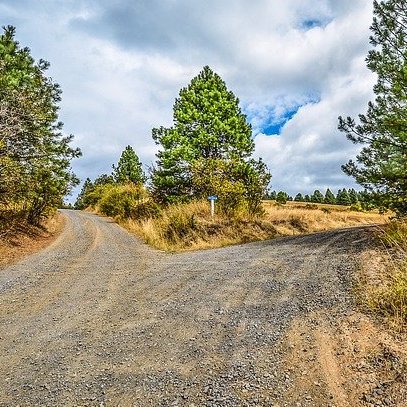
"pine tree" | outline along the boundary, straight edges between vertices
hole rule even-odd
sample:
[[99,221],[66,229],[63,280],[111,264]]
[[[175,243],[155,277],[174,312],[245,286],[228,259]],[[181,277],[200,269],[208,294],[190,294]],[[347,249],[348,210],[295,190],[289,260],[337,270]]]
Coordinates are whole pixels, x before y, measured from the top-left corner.
[[378,193],[381,197],[381,203],[401,214],[407,214],[407,102],[407,3],[403,0],[388,0],[379,2],[374,0],[374,16],[371,28],[372,34],[369,41],[375,48],[368,53],[367,60],[367,67],[377,75],[377,82],[373,89],[376,97],[374,102],[369,102],[366,115],[359,115],[359,125],[351,118],[339,118],[339,127],[353,143],[359,143],[364,145],[355,162],[349,161],[343,168],[344,172],[354,177],[358,183],[370,191]]
[[269,199],[272,200],[276,200],[277,196],[277,191],[274,190],[270,192],[268,196]]
[[315,190],[313,194],[311,196],[311,202],[318,203],[323,203],[324,201],[324,197],[320,191],[319,190]]
[[277,194],[276,200],[278,203],[285,204],[288,200],[288,194],[282,191],[279,191]]
[[336,199],[334,195],[330,189],[328,188],[325,194],[324,201],[324,203],[329,204],[336,204]]
[[143,172],[141,163],[137,155],[133,149],[129,144],[123,151],[119,160],[117,167],[113,165],[113,177],[116,182],[121,184],[130,183],[138,184],[139,183],[143,183],[145,179]]
[[305,203],[306,202],[310,202],[311,200],[310,196],[307,194],[306,194],[304,198]]
[[105,185],[114,184],[115,182],[113,175],[102,174],[96,178],[93,184],[96,186],[101,185]]
[[191,82],[188,86],[181,90],[173,108],[173,126],[169,128],[162,127],[153,129],[152,134],[155,141],[161,148],[157,155],[157,163],[151,174],[153,189],[153,194],[158,201],[165,202],[173,202],[192,199],[202,194],[201,182],[198,188],[194,183],[197,174],[193,172],[193,168],[205,166],[204,160],[208,160],[208,167],[219,160],[223,160],[225,164],[221,164],[222,168],[233,163],[240,168],[242,176],[246,181],[253,180],[253,184],[244,183],[245,189],[244,193],[250,205],[259,203],[258,196],[262,197],[266,190],[270,176],[263,162],[250,159],[254,149],[251,126],[247,122],[246,117],[241,111],[238,100],[232,92],[228,90],[224,81],[207,66]]
[[61,91],[59,85],[53,82],[51,78],[44,76],[50,64],[42,59],[37,64],[30,54],[29,48],[21,48],[15,37],[15,27],[7,26],[0,38],[0,205],[21,209],[28,223],[37,224],[63,202],[63,198],[79,181],[69,168],[71,159],[80,156],[80,150],[69,147],[74,136],[63,136],[62,131],[63,124],[58,121],[58,104],[61,99]]
[[87,195],[93,190],[94,186],[90,178],[86,178],[83,185],[81,190],[75,202],[74,207],[76,209],[81,210],[87,208],[88,204],[87,203]]
[[358,201],[358,195],[355,189],[353,188],[352,188],[348,190],[349,197],[350,199],[350,203],[353,205],[357,203]]
[[294,201],[299,202],[303,202],[304,200],[304,198],[301,193],[299,193],[295,196]]
[[347,190],[345,188],[343,189],[338,191],[337,198],[336,196],[336,201],[338,205],[345,205],[347,206],[351,204],[350,198]]

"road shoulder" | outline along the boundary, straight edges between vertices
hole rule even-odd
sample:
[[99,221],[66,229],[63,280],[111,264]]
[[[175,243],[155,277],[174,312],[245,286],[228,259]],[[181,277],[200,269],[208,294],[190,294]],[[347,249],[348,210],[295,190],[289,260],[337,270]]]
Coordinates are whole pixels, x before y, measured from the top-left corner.
[[66,221],[65,217],[59,212],[54,216],[45,222],[44,227],[27,227],[10,236],[0,239],[0,270],[17,262],[28,256],[40,251],[52,244],[58,237],[64,228]]

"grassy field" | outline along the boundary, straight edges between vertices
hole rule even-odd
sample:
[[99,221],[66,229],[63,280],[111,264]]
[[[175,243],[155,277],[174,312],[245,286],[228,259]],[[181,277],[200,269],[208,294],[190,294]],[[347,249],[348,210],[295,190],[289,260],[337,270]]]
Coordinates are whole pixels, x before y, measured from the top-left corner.
[[358,212],[352,211],[347,207],[333,205],[315,204],[308,204],[289,202],[284,205],[277,204],[273,201],[263,201],[264,216],[250,218],[246,216],[230,218],[217,213],[212,219],[210,215],[209,203],[205,200],[181,205],[173,206],[166,209],[157,217],[138,220],[134,219],[119,220],[120,224],[139,236],[149,244],[159,249],[167,251],[175,251],[204,249],[273,238],[280,236],[286,236],[303,234],[340,228],[372,224],[382,224],[388,220],[388,216],[382,215],[376,212]]
[[382,224],[389,220],[389,216],[380,214],[376,211],[365,212],[351,211],[350,207],[338,205],[316,204],[297,202],[288,202],[282,206],[273,201],[264,201],[263,206],[266,212],[265,219],[274,225],[278,234],[283,236],[288,235],[296,235],[346,227],[374,224]]
[[407,332],[407,221],[392,221],[379,230],[378,237],[382,244],[381,250],[375,249],[364,254],[361,264],[360,278],[358,292],[361,303],[376,314],[382,316],[386,323],[394,330]]

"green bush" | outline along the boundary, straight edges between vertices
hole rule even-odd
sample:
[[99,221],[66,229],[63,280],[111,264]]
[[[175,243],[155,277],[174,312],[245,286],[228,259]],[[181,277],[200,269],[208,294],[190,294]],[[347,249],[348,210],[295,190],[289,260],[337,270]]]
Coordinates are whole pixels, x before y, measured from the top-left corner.
[[134,220],[144,220],[149,218],[153,218],[153,219],[157,218],[161,215],[162,209],[157,203],[152,200],[148,200],[138,204],[130,209],[129,217]]
[[129,218],[133,209],[138,205],[142,203],[147,196],[147,193],[142,185],[132,184],[126,185],[106,185],[101,188],[96,189],[100,194],[100,198],[97,204],[102,213],[108,216],[124,218]]

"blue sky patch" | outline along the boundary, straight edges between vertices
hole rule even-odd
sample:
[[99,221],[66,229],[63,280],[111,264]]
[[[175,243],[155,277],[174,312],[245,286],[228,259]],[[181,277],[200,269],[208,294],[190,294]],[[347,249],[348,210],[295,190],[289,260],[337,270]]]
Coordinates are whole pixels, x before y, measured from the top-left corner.
[[300,24],[300,28],[305,31],[307,31],[317,27],[321,27],[323,28],[327,26],[332,20],[328,18],[324,19],[309,19],[303,20]]
[[277,118],[274,118],[262,128],[262,133],[266,135],[273,135],[280,134],[281,131],[283,127],[287,122],[293,118],[293,117],[298,111],[301,106],[297,106],[297,107],[287,111],[284,115]]

